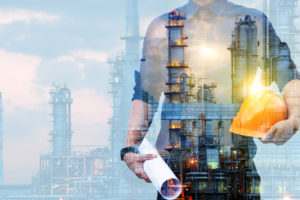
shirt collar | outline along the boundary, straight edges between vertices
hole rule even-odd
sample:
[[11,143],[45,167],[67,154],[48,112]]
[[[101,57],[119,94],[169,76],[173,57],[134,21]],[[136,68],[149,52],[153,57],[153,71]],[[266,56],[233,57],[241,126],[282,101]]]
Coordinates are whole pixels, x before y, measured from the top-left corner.
[[210,9],[215,15],[220,16],[223,14],[226,8],[226,6],[228,2],[227,0],[218,0],[212,3],[210,3],[204,6],[200,6],[194,2],[192,1],[194,0],[189,0],[189,1],[186,8],[187,8],[186,13],[187,13],[187,17],[188,19],[194,15],[199,9]]

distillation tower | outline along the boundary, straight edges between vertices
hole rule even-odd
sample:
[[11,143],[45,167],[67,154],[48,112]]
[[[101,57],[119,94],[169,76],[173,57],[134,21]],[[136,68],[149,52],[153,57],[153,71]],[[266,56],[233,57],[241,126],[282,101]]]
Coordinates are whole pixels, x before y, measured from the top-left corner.
[[139,26],[138,0],[126,0],[126,27],[125,36],[120,38],[125,41],[125,67],[123,73],[124,80],[123,84],[122,95],[123,101],[120,109],[121,113],[121,122],[119,126],[123,127],[124,131],[128,130],[127,129],[129,114],[131,105],[132,89],[134,86],[134,81],[133,77],[134,75],[134,71],[139,69],[140,61],[140,41],[142,38],[140,37]]
[[[281,89],[287,81],[297,77],[297,73],[293,75],[293,71],[296,73],[295,67],[299,65],[299,51],[298,46],[299,36],[299,32],[296,27],[295,22],[296,18],[298,17],[296,11],[298,0],[264,0],[263,5],[264,11],[268,16],[273,25],[271,25],[265,22],[264,34],[265,40],[264,44],[265,46],[264,54],[265,62],[265,69],[268,73],[268,83],[275,80]],[[258,145],[258,151],[263,155],[256,159],[256,164],[262,179],[261,187],[262,191],[262,197],[267,200],[281,199],[285,198],[290,199],[299,199],[300,187],[299,183],[300,165],[297,155],[300,153],[299,143],[300,139],[298,132],[294,137],[290,139],[287,143],[279,147],[264,144]],[[278,35],[275,33],[275,29]]]
[[110,146],[111,150],[111,165],[112,169],[111,174],[111,182],[119,184],[113,184],[109,192],[111,196],[119,196],[127,194],[129,189],[126,180],[121,180],[124,179],[124,168],[121,167],[120,154],[120,149],[124,147],[125,141],[124,127],[119,126],[122,122],[121,118],[122,116],[121,112],[122,98],[122,92],[124,81],[125,58],[124,53],[116,57],[108,62],[111,66],[111,69],[109,83],[111,85],[111,89],[109,93],[112,95],[112,102],[113,114],[112,118],[108,122],[111,126]]
[[71,95],[71,91],[66,86],[62,87],[54,85],[50,92],[50,100],[49,104],[52,105],[52,121],[53,129],[51,132],[52,153],[41,154],[40,159],[40,167],[38,175],[32,179],[32,196],[26,196],[24,197],[35,199],[62,199],[71,200],[76,199],[80,200],[91,199],[101,199],[106,198],[108,188],[110,184],[108,180],[108,176],[104,176],[108,173],[108,149],[104,148],[94,148],[88,152],[83,152],[71,151],[71,138],[72,134],[71,127],[71,105],[73,101]]
[[[120,120],[121,115],[120,111],[121,107],[122,97],[122,90],[124,82],[124,77],[125,59],[124,54],[121,54],[116,57],[108,62],[111,66],[110,76],[109,83],[111,85],[111,89],[109,93],[111,94],[113,99],[112,102],[113,112],[113,116],[109,121],[110,126],[111,124],[111,135],[110,139],[111,149],[112,163],[118,163],[120,155],[120,150],[124,145],[124,140],[120,141],[120,138],[124,137],[124,133],[120,127],[121,119]],[[117,169],[116,172],[117,174]]]
[[[146,184],[143,180],[138,180],[135,176],[124,164],[120,159],[120,150],[125,146],[128,126],[128,122],[131,105],[132,96],[133,92],[135,71],[139,69],[140,63],[140,40],[144,38],[140,36],[139,28],[138,0],[126,0],[126,29],[125,36],[120,38],[125,41],[125,53],[118,56],[108,62],[112,65],[111,77],[109,82],[111,86],[111,92],[113,99],[113,117],[109,122],[111,125],[111,137],[110,137],[112,157],[112,175],[111,182],[115,184],[110,189],[111,198],[124,199],[151,199],[156,198],[152,195],[156,195],[150,184]],[[139,184],[139,187],[134,187]]]
[[[189,67],[185,62],[184,53],[186,47],[188,47],[188,38],[184,33],[184,23],[185,17],[175,10],[169,14],[169,20],[166,26],[168,31],[169,59],[167,66],[168,74],[168,79],[166,83],[168,89],[165,92],[167,99],[163,107],[162,120],[168,120],[169,143],[163,156],[168,164],[180,179],[184,189],[180,199],[255,199],[258,195],[260,189],[257,189],[258,181],[258,176],[251,162],[247,162],[250,153],[245,149],[251,141],[234,135],[229,132],[229,128],[232,120],[239,108],[240,104],[217,104],[215,100],[214,90],[217,86],[216,83],[207,80],[203,81],[203,77],[196,77],[190,72]],[[157,108],[157,102],[151,100],[151,104],[148,108],[148,119],[150,122]],[[225,140],[229,140],[233,145],[229,146],[224,145]],[[249,60],[249,71],[251,64]]]
[[67,155],[71,154],[71,140],[72,136],[71,123],[71,106],[72,102],[71,93],[69,89],[65,87],[62,87],[54,86],[54,88],[50,91],[51,99],[49,103],[52,105],[52,109],[53,129],[51,133],[50,134],[52,137],[52,154],[55,155]]
[[3,115],[2,98],[2,94],[0,91],[0,185],[3,185],[4,183],[4,171],[3,154]]
[[[291,61],[290,51],[286,43],[280,40],[271,24],[264,24],[263,39],[263,44],[258,43],[258,33],[256,23],[251,16],[247,15],[244,19],[239,17],[236,22],[236,26],[233,34],[232,43],[229,48],[232,58],[232,77],[233,103],[242,103],[245,98],[243,94],[246,82],[248,77],[254,77],[258,59],[263,59],[263,83],[267,86],[275,81],[281,90],[285,84],[296,77],[296,68],[292,60]],[[259,154],[258,152],[255,159],[256,166],[262,181],[260,186],[261,196],[265,199],[283,199],[286,194],[290,195],[287,197],[292,197],[298,199],[298,197],[292,195],[297,195],[297,189],[299,192],[299,185],[291,178],[293,173],[295,178],[298,177],[299,166],[293,169],[285,164],[286,160],[284,156],[291,157],[287,155],[287,150],[284,154],[277,152],[279,148],[269,145],[263,144],[257,140]],[[260,58],[258,51],[259,47],[263,49],[263,56]],[[294,147],[294,153],[299,151],[295,145]],[[249,148],[253,145],[248,144]],[[245,95],[249,94],[248,90]],[[280,153],[283,157],[279,157]],[[281,147],[283,150],[285,147]]]
[[[175,10],[169,14],[169,22],[165,25],[168,31],[169,59],[167,66],[168,71],[167,90],[164,94],[168,97],[163,108],[162,119],[169,121],[169,134],[170,142],[164,157],[166,161],[181,181],[184,187],[181,199],[248,199],[258,199],[260,194],[260,180],[252,159],[255,155],[256,147],[253,139],[230,133],[229,127],[241,104],[250,93],[246,86],[256,74],[258,59],[258,51],[260,47],[256,22],[251,16],[239,17],[236,22],[232,37],[232,42],[229,48],[232,58],[232,104],[220,104],[215,102],[214,89],[218,85],[208,80],[204,81],[190,73],[189,66],[185,63],[184,50],[188,45],[188,38],[184,33],[184,23],[185,17]],[[268,48],[268,55],[264,55],[271,65],[264,66],[264,78],[269,82],[276,81],[280,87],[295,76],[295,67],[291,61],[287,45],[279,40],[273,29],[269,28],[269,36],[275,36],[269,38],[264,45]],[[152,100],[147,112],[150,122],[157,108],[157,102]]]

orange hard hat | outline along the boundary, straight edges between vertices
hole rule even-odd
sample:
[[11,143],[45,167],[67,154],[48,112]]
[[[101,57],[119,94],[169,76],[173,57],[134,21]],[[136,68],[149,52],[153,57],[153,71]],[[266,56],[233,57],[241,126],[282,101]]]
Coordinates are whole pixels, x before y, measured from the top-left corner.
[[242,105],[239,111],[233,121],[230,128],[230,132],[245,136],[252,137],[262,138],[269,130],[272,126],[278,122],[286,119],[287,115],[287,108],[285,102],[281,97],[270,90],[266,90],[259,92],[248,97]]

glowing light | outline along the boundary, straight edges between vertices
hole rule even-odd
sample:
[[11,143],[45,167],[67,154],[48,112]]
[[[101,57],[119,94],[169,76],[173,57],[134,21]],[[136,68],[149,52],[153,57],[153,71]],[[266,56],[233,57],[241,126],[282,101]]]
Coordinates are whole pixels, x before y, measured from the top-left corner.
[[286,196],[282,199],[285,200],[290,200],[292,199],[288,196]]
[[174,123],[169,127],[172,129],[180,129],[181,127],[182,126],[178,123]]
[[190,165],[195,165],[197,161],[196,160],[195,158],[191,158],[190,161]]
[[200,53],[202,57],[207,58],[216,58],[217,56],[217,52],[212,48],[207,47],[205,46],[201,46],[200,49]]
[[170,63],[169,62],[169,66],[173,66],[171,67],[176,66],[180,66],[179,62],[178,61],[174,61]]
[[266,88],[262,85],[261,81],[262,71],[259,67],[258,67],[256,75],[254,80],[252,86],[250,94],[252,95],[256,93],[260,92]]

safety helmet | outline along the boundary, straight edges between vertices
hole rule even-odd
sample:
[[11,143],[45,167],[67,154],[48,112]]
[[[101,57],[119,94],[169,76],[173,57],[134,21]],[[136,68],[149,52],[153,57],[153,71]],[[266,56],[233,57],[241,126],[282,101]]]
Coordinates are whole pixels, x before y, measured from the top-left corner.
[[278,122],[286,119],[287,115],[287,108],[284,100],[277,94],[270,90],[265,89],[248,97],[242,105],[239,111],[233,121],[230,128],[230,132],[245,136],[261,138],[268,132],[270,128]]

